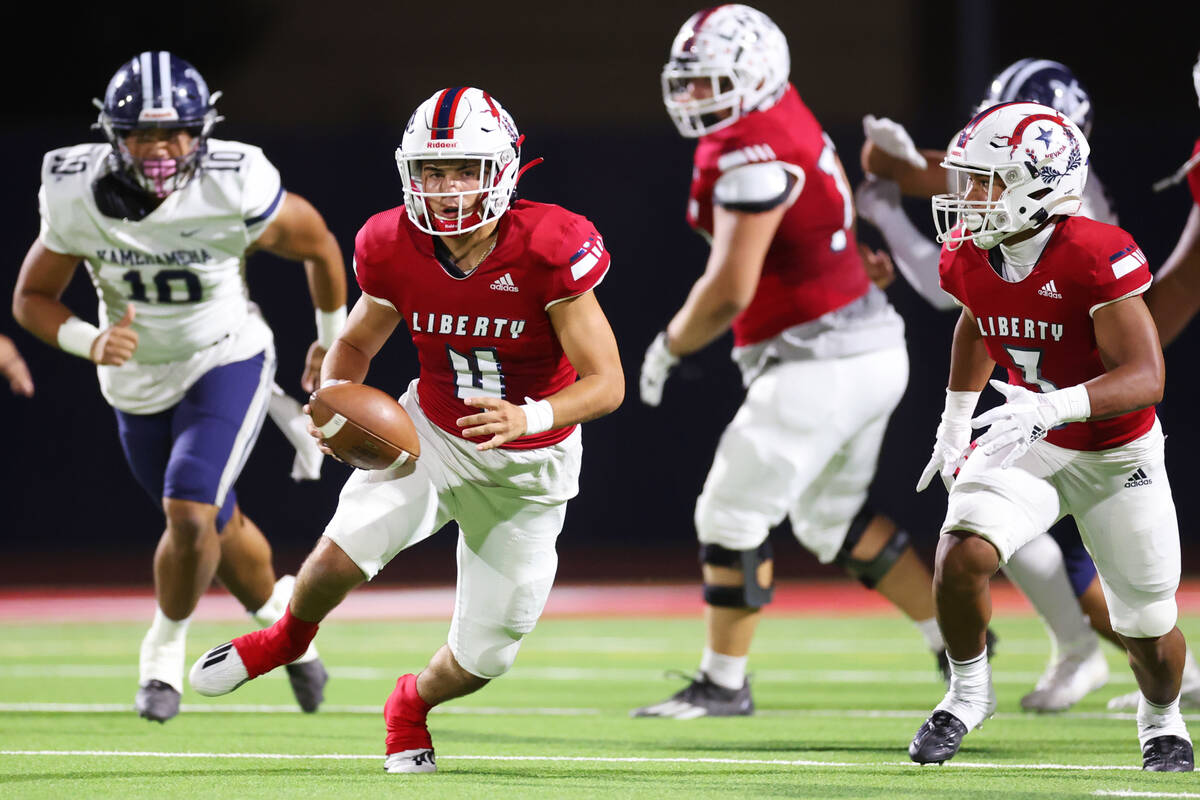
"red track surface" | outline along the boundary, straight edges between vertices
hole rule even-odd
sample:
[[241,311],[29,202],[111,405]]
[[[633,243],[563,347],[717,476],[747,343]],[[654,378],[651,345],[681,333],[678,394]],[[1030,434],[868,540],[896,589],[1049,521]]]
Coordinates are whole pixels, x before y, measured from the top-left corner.
[[[0,621],[147,621],[153,616],[153,596],[150,589],[73,588],[51,589],[40,587],[27,590],[0,590]],[[594,616],[698,616],[703,609],[697,584],[598,585],[561,585],[553,590],[544,616],[551,617]],[[767,612],[776,615],[851,616],[896,612],[884,598],[851,581],[806,581],[781,583]],[[355,592],[330,616],[335,619],[449,619],[453,609],[453,587],[398,589],[368,587]],[[241,606],[227,593],[214,591],[202,598],[193,620],[245,620]],[[996,612],[1008,614],[1032,613],[1027,601],[1007,581],[995,580],[991,589]],[[1200,613],[1200,581],[1190,580],[1182,584],[1177,597],[1182,612]]]

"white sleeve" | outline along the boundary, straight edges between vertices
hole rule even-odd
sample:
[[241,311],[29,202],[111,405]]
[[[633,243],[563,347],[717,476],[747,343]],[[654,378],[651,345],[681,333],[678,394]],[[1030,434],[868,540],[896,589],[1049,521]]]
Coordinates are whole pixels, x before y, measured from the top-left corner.
[[893,182],[876,179],[862,185],[856,193],[856,205],[860,214],[880,230],[891,253],[894,264],[911,286],[928,302],[939,310],[951,310],[958,306],[957,300],[941,288],[938,267],[941,249],[936,244],[925,237],[912,223],[899,202],[899,191]]
[[70,248],[53,227],[52,220],[46,188],[44,184],[39,188],[38,199],[40,222],[39,239],[46,248],[56,253],[63,254],[69,254]]
[[731,169],[723,173],[716,181],[713,192],[714,202],[723,207],[736,211],[761,212],[794,202],[803,188],[805,175],[803,169],[795,165],[776,161],[749,164]]
[[242,207],[243,219],[252,242],[262,234],[279,213],[285,194],[279,172],[265,156],[255,148],[248,160],[247,171],[243,184]]

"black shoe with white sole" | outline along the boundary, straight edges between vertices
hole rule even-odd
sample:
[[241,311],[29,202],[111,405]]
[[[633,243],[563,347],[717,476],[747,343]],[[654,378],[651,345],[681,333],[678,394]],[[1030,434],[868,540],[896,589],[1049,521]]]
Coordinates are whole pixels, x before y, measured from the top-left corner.
[[180,705],[181,696],[179,692],[167,683],[156,679],[152,679],[138,689],[135,699],[135,709],[140,717],[162,723],[178,714]]
[[1144,762],[1143,769],[1147,771],[1182,772],[1190,772],[1194,770],[1193,744],[1180,736],[1166,735],[1150,739],[1142,748]]
[[909,746],[909,755],[913,761],[921,764],[936,763],[940,764],[953,757],[958,751],[963,738],[967,732],[966,726],[955,716],[946,710],[936,710],[919,729]]

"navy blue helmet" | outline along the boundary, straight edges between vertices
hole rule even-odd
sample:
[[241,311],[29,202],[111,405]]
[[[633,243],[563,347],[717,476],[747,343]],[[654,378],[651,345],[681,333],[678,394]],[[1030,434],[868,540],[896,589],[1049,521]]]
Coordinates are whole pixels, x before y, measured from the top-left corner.
[[[145,51],[120,67],[109,81],[103,101],[93,101],[100,111],[96,126],[101,129],[112,146],[118,174],[139,188],[161,197],[184,186],[194,176],[212,126],[221,119],[213,106],[221,92],[211,94],[203,77],[190,63],[166,51]],[[192,134],[195,146],[191,152],[177,159],[136,159],[130,153],[123,140],[135,130],[156,129],[184,129]]]
[[1021,101],[1036,102],[1053,108],[1071,119],[1086,135],[1090,134],[1093,112],[1090,96],[1071,70],[1060,62],[1042,59],[1025,58],[1011,64],[996,76],[990,83],[988,92],[980,108],[986,108],[1002,103]]

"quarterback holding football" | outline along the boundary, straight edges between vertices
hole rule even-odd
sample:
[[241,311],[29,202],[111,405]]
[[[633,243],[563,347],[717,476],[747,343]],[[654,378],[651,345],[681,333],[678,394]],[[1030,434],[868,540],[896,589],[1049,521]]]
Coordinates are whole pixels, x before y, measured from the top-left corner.
[[557,567],[555,542],[563,524],[567,501],[577,493],[581,454],[580,423],[611,413],[623,399],[624,379],[614,336],[593,292],[609,270],[610,257],[601,236],[587,219],[557,206],[516,199],[522,139],[511,116],[496,99],[478,88],[456,87],[437,92],[414,111],[395,156],[403,184],[404,205],[376,214],[359,230],[354,267],[363,294],[322,366],[323,385],[364,381],[371,360],[401,323],[407,325],[420,359],[420,373],[400,400],[420,436],[420,457],[387,469],[355,472],[343,488],[337,510],[299,574],[289,610],[277,625],[212,649],[191,668],[191,684],[203,694],[221,695],[305,652],[320,622],[352,588],[375,576],[398,553],[430,536],[452,519],[459,525],[456,604],[447,642],[418,674],[403,674],[385,705],[387,772],[434,772],[436,764],[426,716],[432,706],[475,691],[508,670],[546,603]]

